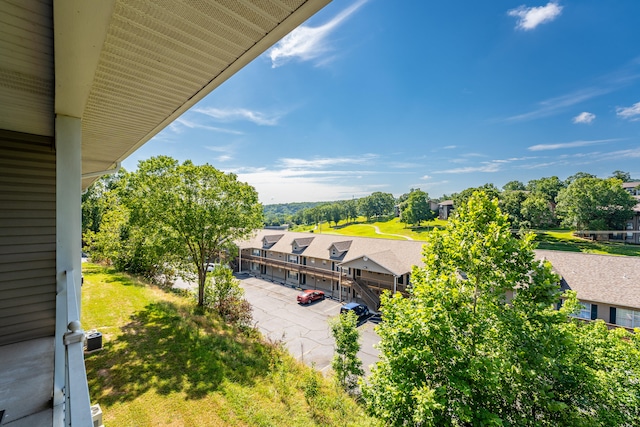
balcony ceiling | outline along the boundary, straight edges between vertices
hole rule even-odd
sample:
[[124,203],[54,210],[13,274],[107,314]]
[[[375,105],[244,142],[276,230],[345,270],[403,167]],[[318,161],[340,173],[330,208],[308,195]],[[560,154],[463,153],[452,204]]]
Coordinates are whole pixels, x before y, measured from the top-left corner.
[[[83,174],[112,168],[231,76],[324,6],[329,0],[32,0],[0,0],[0,129],[54,137],[54,116],[59,114],[82,118]],[[95,178],[83,180],[83,188],[87,187]]]

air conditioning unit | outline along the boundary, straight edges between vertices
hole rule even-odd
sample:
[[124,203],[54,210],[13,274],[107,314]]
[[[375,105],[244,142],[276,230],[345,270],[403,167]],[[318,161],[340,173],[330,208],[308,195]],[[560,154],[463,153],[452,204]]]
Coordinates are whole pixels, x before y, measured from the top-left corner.
[[93,427],[104,427],[103,422],[102,412],[99,404],[98,404],[91,406],[92,422]]

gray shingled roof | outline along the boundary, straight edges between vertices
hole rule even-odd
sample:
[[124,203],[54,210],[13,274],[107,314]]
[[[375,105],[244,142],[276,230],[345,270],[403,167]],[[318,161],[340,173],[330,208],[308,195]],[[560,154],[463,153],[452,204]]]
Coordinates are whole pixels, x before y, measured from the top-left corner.
[[627,188],[631,188],[632,189],[637,187],[640,186],[640,181],[634,181],[632,182],[623,182],[622,184],[622,188],[627,189]]
[[336,242],[331,245],[339,252],[343,252],[348,251],[352,243],[352,240],[347,240],[349,241]]
[[276,243],[285,235],[283,234],[268,234],[263,237],[263,241],[267,244],[269,244],[271,245]]
[[577,292],[578,298],[583,301],[608,304],[618,306],[640,309],[640,257],[634,257],[588,254],[576,252],[537,250],[536,254],[538,258],[545,258],[551,263],[555,272],[563,277],[569,288]]
[[[422,261],[422,246],[425,242],[413,241],[395,240],[338,235],[322,234],[311,235],[313,239],[303,253],[306,257],[331,260],[330,251],[332,246],[339,248],[347,248],[345,259],[352,260],[364,256],[370,257],[374,254],[378,254],[387,251],[392,253],[394,257],[380,255],[379,265],[397,274],[410,273],[413,265],[424,265]],[[292,232],[287,231],[283,234],[279,230],[278,235],[283,236],[269,249],[276,252],[291,253],[293,240],[311,238],[310,233]],[[244,249],[255,248],[262,248],[263,238],[275,235],[274,230],[267,230],[263,229],[257,231],[253,238],[238,243],[239,247]]]
[[[552,264],[554,271],[563,277],[569,288],[576,291],[579,299],[583,301],[640,309],[640,257],[630,257],[543,250],[536,250],[536,256],[540,259],[544,258]],[[305,256],[323,259],[330,259],[330,249],[332,245],[336,247],[350,241],[344,264],[366,256],[372,261],[396,275],[410,273],[413,265],[423,266],[422,257],[422,248],[423,242],[356,237],[352,237],[347,241],[343,235],[316,234],[311,238],[308,233],[288,232],[277,234],[272,230],[259,230],[253,238],[239,243],[240,248],[262,248],[263,237],[276,242],[270,249],[277,252],[290,253],[292,241],[300,239],[313,239],[305,251]]]
[[301,248],[309,246],[312,241],[313,241],[314,237],[311,237],[307,238],[300,238],[294,239],[293,243],[297,246]]

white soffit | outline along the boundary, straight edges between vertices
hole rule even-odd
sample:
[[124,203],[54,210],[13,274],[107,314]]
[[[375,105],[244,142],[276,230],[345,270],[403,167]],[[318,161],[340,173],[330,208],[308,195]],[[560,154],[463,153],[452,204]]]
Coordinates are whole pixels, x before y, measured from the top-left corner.
[[116,0],[56,0],[53,7],[54,11],[55,85],[55,114],[81,118],[90,92],[115,1]]
[[[116,161],[121,161],[231,76],[324,6],[329,0],[144,0],[133,1],[115,0],[83,114],[83,174],[111,168]],[[93,179],[83,181],[83,187],[88,186]]]

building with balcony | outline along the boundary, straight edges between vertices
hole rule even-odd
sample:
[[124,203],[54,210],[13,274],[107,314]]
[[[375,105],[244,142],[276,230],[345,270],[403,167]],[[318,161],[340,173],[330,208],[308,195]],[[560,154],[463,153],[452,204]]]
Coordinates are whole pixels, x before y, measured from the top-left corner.
[[384,291],[405,293],[410,281],[412,265],[422,266],[421,248],[424,242],[401,240],[395,240],[322,234],[303,233],[264,229],[258,231],[253,238],[239,243],[240,253],[238,262],[240,270],[266,279],[283,283],[296,287],[321,289],[328,295],[341,301],[356,301],[364,303],[374,310],[378,308],[380,294]]
[[[329,296],[342,301],[355,301],[364,303],[374,310],[378,308],[380,294],[384,291],[406,293],[407,287],[411,282],[412,265],[422,266],[422,242],[416,241],[379,239],[336,235],[259,230],[253,238],[240,243],[239,267],[241,271],[269,280],[300,288],[323,290]],[[575,291],[584,309],[575,316],[587,320],[601,319],[612,327],[616,325],[630,329],[640,326],[640,257],[629,257],[558,251],[536,250],[537,258],[549,261],[560,278],[561,289]]]

